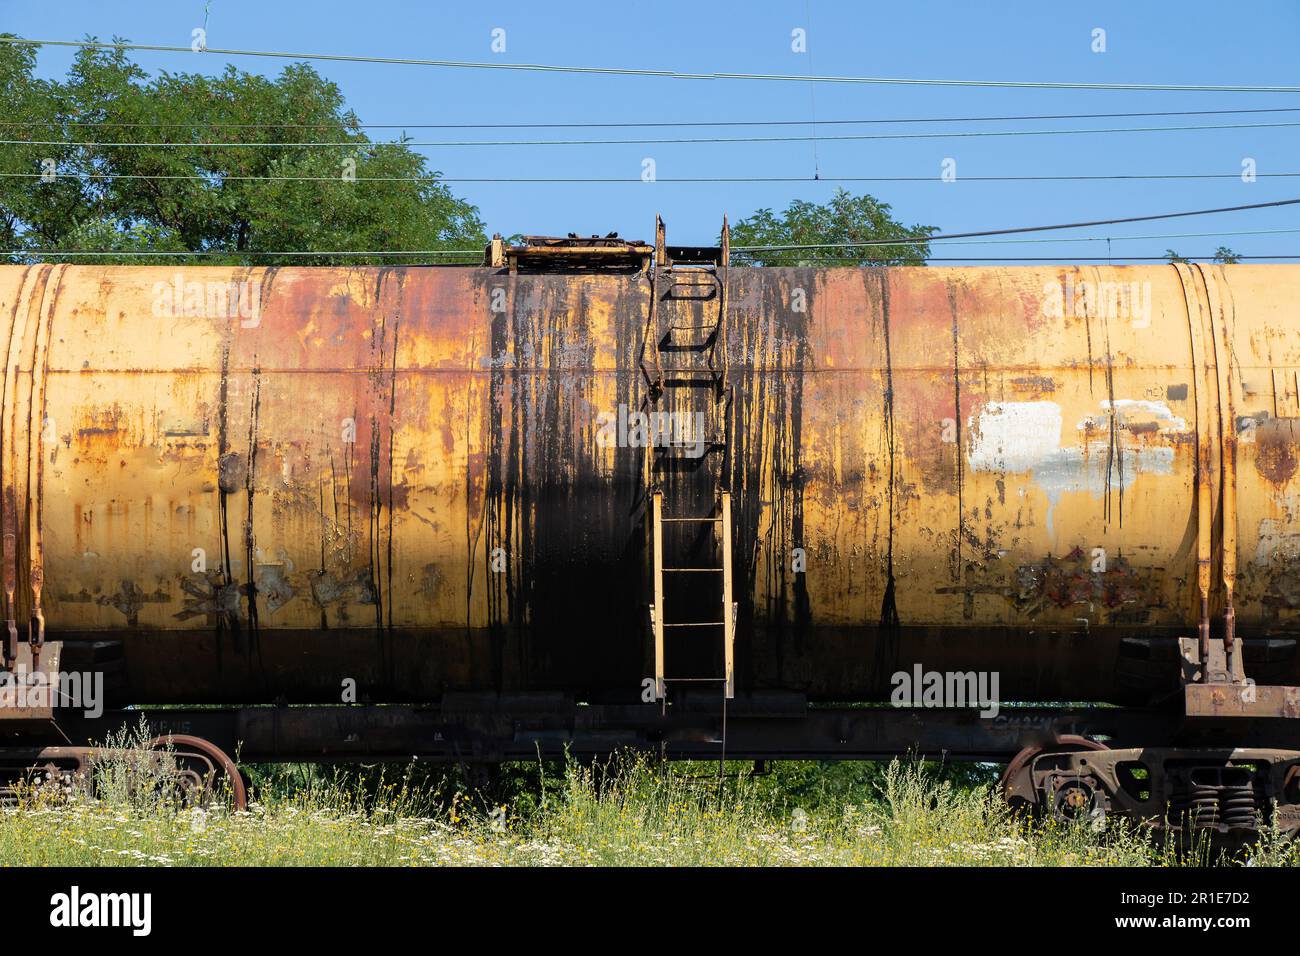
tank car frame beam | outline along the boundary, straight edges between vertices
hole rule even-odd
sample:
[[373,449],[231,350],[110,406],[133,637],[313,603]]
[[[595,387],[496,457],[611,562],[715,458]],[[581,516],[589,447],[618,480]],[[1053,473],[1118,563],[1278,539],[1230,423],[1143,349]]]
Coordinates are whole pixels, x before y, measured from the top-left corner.
[[[434,762],[488,763],[543,758],[597,758],[627,747],[660,753],[670,759],[717,759],[721,748],[719,710],[714,700],[670,708],[665,716],[658,705],[578,705],[561,695],[496,696],[488,694],[445,699],[440,706],[285,706],[105,711],[98,720],[62,719],[59,726],[74,745],[88,744],[144,718],[155,733],[192,735],[207,739],[244,762],[326,762],[427,760]],[[1025,749],[1073,735],[1102,740],[1111,748],[1164,746],[1298,748],[1294,721],[1263,719],[1188,720],[1181,713],[1117,708],[1004,708],[997,717],[986,720],[973,711],[872,707],[807,707],[792,700],[732,702],[727,711],[726,755],[731,759],[882,759],[913,754],[930,758],[1006,762]]]

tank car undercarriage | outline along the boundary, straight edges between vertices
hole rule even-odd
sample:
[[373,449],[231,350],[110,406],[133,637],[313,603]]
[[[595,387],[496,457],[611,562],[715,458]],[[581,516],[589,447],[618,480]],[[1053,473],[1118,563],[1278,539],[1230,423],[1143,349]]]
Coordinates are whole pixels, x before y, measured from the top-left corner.
[[[756,769],[775,760],[872,760],[898,757],[1005,763],[1000,787],[1009,803],[1062,821],[1119,817],[1145,821],[1165,836],[1249,839],[1265,824],[1294,837],[1300,832],[1300,751],[1293,750],[1300,697],[1296,689],[1224,681],[1188,681],[1181,706],[1162,708],[1012,706],[989,718],[974,710],[879,705],[835,706],[808,702],[802,694],[774,692],[725,696],[698,688],[673,694],[667,703],[587,704],[563,693],[455,693],[428,705],[285,705],[230,707],[109,709],[92,718],[62,707],[15,709],[0,727],[0,799],[13,799],[19,787],[36,785],[68,791],[92,786],[94,761],[115,754],[101,742],[124,737],[144,723],[181,799],[201,803],[220,790],[240,808],[246,801],[244,781],[229,753],[248,763],[304,762],[337,763],[421,761],[483,769],[508,761],[568,758],[590,763],[630,749],[668,760],[753,761]],[[46,660],[57,664],[59,643],[45,644]]]

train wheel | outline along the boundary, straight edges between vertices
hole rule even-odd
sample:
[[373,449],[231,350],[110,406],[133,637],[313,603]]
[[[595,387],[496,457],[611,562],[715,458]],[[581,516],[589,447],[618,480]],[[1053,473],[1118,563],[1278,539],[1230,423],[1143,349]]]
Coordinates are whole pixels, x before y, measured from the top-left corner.
[[1050,812],[1053,818],[1064,823],[1070,823],[1082,819],[1086,819],[1098,825],[1105,821],[1106,813],[1106,803],[1104,794],[1087,780],[1071,780],[1061,785],[1053,794]]
[[204,807],[227,794],[235,811],[247,810],[247,795],[242,776],[234,762],[217,746],[204,739],[187,735],[167,735],[156,738],[149,743],[152,749],[165,752],[175,762],[178,788],[181,798],[186,805]]
[[1085,781],[1072,781],[1069,785],[1059,789],[1050,807],[1042,806],[1032,777],[1032,767],[1035,760],[1042,755],[1049,754],[1108,750],[1107,745],[1078,735],[1062,735],[1050,744],[1025,748],[1007,765],[1000,782],[1000,788],[1006,802],[1015,809],[1047,810],[1059,819],[1067,820],[1086,815],[1095,817],[1099,810],[1104,814],[1104,797],[1087,785]]

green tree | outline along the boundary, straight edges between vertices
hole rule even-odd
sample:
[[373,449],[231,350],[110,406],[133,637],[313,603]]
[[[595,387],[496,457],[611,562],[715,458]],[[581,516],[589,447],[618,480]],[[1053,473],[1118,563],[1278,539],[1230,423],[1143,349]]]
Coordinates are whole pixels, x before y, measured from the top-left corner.
[[[303,63],[289,66],[273,79],[228,68],[218,76],[163,72],[151,77],[119,50],[81,50],[63,82],[35,78],[33,48],[0,45],[0,103],[11,138],[32,142],[0,153],[0,206],[0,228],[6,249],[53,251],[94,248],[121,250],[121,261],[157,261],[129,255],[142,249],[229,253],[201,260],[269,264],[286,260],[258,254],[275,250],[328,251],[478,248],[487,240],[476,207],[454,196],[421,156],[403,143],[371,143],[337,87]],[[397,257],[349,257],[350,262],[394,262]],[[324,263],[328,258],[304,256],[288,260],[298,264]],[[49,181],[31,175],[54,170],[59,176]]]
[[[769,208],[762,208],[732,226],[731,242],[733,247],[753,247],[828,246],[824,248],[791,248],[736,251],[735,258],[739,263],[770,266],[853,265],[922,265],[929,254],[928,238],[938,227],[915,225],[907,227],[892,217],[890,205],[869,195],[855,196],[839,188],[829,202],[821,204],[800,200],[793,202],[779,215]],[[873,240],[896,240],[895,244],[875,246],[858,246],[854,244]]]
[[[1227,264],[1241,262],[1242,256],[1225,246],[1219,246],[1214,255],[1212,261]],[[1171,262],[1178,263],[1187,263],[1192,261],[1188,258],[1180,255],[1172,249],[1167,249],[1164,258]]]

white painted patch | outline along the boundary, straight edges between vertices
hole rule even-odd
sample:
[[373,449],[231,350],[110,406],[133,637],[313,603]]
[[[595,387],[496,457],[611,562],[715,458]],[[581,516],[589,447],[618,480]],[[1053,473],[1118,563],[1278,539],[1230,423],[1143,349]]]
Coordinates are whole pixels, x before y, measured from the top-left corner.
[[1103,400],[1101,404],[1104,414],[1100,416],[1091,416],[1080,421],[1079,430],[1109,428],[1109,414],[1113,413],[1121,426],[1148,421],[1156,422],[1162,432],[1186,432],[1188,426],[1184,419],[1175,415],[1165,402],[1128,399],[1120,399],[1115,401]]
[[1061,444],[1062,413],[1059,404],[1049,401],[1032,402],[989,402],[979,410],[977,421],[973,416],[969,424],[972,439],[968,452],[968,460],[971,468],[978,471],[1019,473],[1030,471],[1059,451]]
[[986,403],[969,421],[971,440],[966,457],[973,471],[1031,475],[1034,484],[1045,492],[1050,502],[1046,519],[1048,534],[1053,534],[1053,512],[1062,494],[1086,492],[1096,499],[1121,486],[1130,487],[1140,474],[1173,474],[1175,449],[1169,445],[1137,444],[1122,439],[1113,459],[1110,454],[1111,415],[1120,425],[1155,420],[1162,438],[1186,431],[1186,421],[1173,415],[1166,403],[1127,399],[1101,402],[1102,413],[1084,418],[1076,424],[1077,444],[1062,447],[1062,411],[1054,401]]

